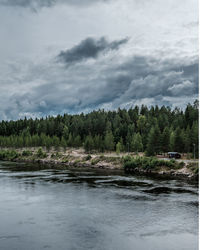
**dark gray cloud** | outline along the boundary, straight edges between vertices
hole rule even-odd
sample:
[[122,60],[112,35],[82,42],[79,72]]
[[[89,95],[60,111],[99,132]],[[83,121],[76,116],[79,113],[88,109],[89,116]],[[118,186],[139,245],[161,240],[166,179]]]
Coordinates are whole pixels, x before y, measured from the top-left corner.
[[110,0],[0,0],[0,5],[8,6],[12,7],[16,7],[29,8],[35,11],[36,11],[41,8],[46,7],[52,7],[58,4],[64,4],[78,6],[82,7],[86,6],[100,2],[107,2]]
[[90,37],[84,40],[79,44],[70,49],[65,51],[61,51],[59,55],[57,57],[58,60],[67,64],[68,65],[76,63],[85,60],[98,57],[100,53],[107,52],[111,50],[118,50],[121,45],[126,43],[128,42],[128,38],[127,38],[120,40],[113,41],[111,42],[107,41],[105,37],[103,37],[99,39],[95,39]]
[[[172,104],[181,106],[193,101],[198,95],[198,61],[187,62],[187,60],[176,62],[167,59],[162,62],[158,59],[147,56],[133,56],[121,62],[116,54],[116,60],[109,62],[106,68],[100,66],[102,62],[98,65],[94,64],[89,66],[75,64],[66,70],[56,64],[56,63],[49,68],[42,68],[37,78],[45,78],[45,84],[39,84],[34,87],[30,88],[28,92],[13,95],[10,100],[10,106],[6,107],[6,112],[8,116],[13,118],[25,115],[28,116],[39,116],[52,115],[65,112],[72,113],[82,112],[100,108],[116,109],[120,106],[128,108],[136,104],[141,104],[152,105],[156,104],[161,105],[165,104],[171,106]],[[38,71],[34,70],[32,73],[35,78]],[[26,81],[30,81],[27,76]]]
[[[198,0],[185,1],[179,0],[172,1],[114,0],[0,0],[0,18],[1,24],[0,35],[1,39],[0,48],[0,119],[15,119],[25,116],[41,116],[66,112],[72,113],[101,108],[108,108],[129,107],[135,104],[143,104],[151,105],[156,104],[177,105],[181,107],[190,102],[198,95],[198,33],[196,29],[198,25]],[[130,39],[115,40],[122,38],[129,37]],[[101,39],[87,38],[91,36]],[[185,16],[185,9],[189,14]],[[38,12],[36,16],[33,11]]]

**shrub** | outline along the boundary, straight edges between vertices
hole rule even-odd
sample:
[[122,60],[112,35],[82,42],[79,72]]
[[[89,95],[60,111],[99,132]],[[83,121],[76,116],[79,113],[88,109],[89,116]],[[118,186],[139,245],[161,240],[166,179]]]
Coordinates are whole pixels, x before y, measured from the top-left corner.
[[37,152],[36,155],[38,156],[36,157],[43,158],[47,157],[47,154],[44,152],[43,151],[41,147],[40,147]]
[[3,150],[1,151],[0,152],[0,160],[13,160],[17,158],[17,156],[18,158],[20,154],[14,150]]
[[92,166],[93,165],[97,164],[100,160],[101,159],[96,159],[98,158],[94,159],[91,161]]
[[64,157],[62,160],[62,163],[68,163],[69,161],[68,157]]
[[184,167],[185,165],[185,164],[182,160],[179,164],[179,167]]
[[199,164],[197,163],[190,163],[190,165],[189,163],[187,167],[192,170],[193,173],[195,174],[199,174]]
[[124,158],[124,167],[127,168],[134,168],[151,169],[156,169],[154,168],[165,166],[165,167],[174,168],[177,166],[175,161],[171,161],[161,160],[154,157],[141,157],[131,158],[130,155],[128,159],[128,157]]
[[86,161],[90,160],[92,158],[91,155],[87,155],[85,158]]
[[125,156],[123,158],[124,163],[125,163],[132,160],[133,158],[129,155]]
[[99,159],[102,161],[106,159],[106,158],[103,154],[99,156]]
[[28,150],[24,150],[22,153],[22,156],[32,156],[32,152]]
[[124,168],[133,168],[133,169],[137,167],[137,165],[135,161],[126,161],[124,165]]

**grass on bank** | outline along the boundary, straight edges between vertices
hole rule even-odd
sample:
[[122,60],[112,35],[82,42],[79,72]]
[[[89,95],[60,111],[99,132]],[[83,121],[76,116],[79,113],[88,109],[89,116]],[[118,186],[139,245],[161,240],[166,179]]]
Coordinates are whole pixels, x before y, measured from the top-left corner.
[[[100,156],[92,157],[91,155],[87,155],[82,158],[78,158],[70,155],[64,155],[59,152],[55,152],[50,154],[50,158],[59,161],[63,163],[71,162],[71,161],[77,164],[80,162],[84,162],[89,161],[92,165],[96,165],[100,162],[104,162],[109,163],[116,165],[123,166],[125,170],[128,169],[135,170],[133,169],[152,170],[159,170],[164,167],[165,168],[177,170],[183,168],[186,164],[183,162],[173,160],[175,159],[168,160],[164,160],[153,157],[138,156],[134,157],[129,155],[122,157],[117,157],[101,155]],[[24,150],[21,152],[14,150],[0,150],[0,160],[12,161],[16,159],[30,159],[34,160],[47,158],[48,154],[40,147],[34,152],[28,150]],[[186,165],[186,167],[191,170],[195,174],[199,174],[199,167],[198,163],[192,162]]]
[[33,156],[33,153],[31,151],[27,150],[25,150],[20,153],[15,150],[0,150],[0,160],[6,160],[11,161],[16,159],[17,158],[26,158],[30,157],[39,158],[46,158],[47,156],[47,154],[41,149],[43,148],[39,148]]
[[173,159],[169,160],[164,160],[158,159],[154,157],[136,157],[134,158],[130,156],[126,156],[125,158],[124,156],[124,166],[125,170],[131,169],[135,169],[152,170],[157,170],[161,168],[162,167],[166,167],[170,169],[179,169],[183,167],[184,167],[185,163],[183,162],[178,162]]

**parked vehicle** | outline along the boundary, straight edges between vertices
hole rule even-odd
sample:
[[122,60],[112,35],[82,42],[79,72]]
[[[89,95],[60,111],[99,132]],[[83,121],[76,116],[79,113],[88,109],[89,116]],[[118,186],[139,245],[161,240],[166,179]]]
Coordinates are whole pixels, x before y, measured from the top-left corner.
[[181,158],[181,154],[177,152],[168,152],[168,157],[171,158],[180,159]]

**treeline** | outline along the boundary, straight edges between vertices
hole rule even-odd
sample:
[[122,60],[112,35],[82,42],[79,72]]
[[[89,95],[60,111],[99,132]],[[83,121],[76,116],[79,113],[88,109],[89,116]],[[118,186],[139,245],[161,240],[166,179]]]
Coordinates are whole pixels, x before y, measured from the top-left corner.
[[105,110],[94,111],[88,114],[70,115],[66,114],[55,117],[49,117],[38,119],[22,119],[15,121],[0,121],[0,147],[21,147],[44,146],[48,149],[53,146],[56,148],[63,147],[79,147],[84,146],[86,151],[96,150],[102,152],[106,150],[111,151],[115,150],[118,152],[126,151],[137,152],[145,151],[147,155],[153,155],[159,153],[171,151],[186,152],[193,152],[195,143],[196,157],[198,153],[198,101],[195,101],[193,105],[188,104],[184,112],[178,108],[172,109],[164,106],[160,107],[157,106],[149,108],[143,105],[139,109],[138,105],[128,110],[124,109],[119,109],[116,111],[103,111]]

